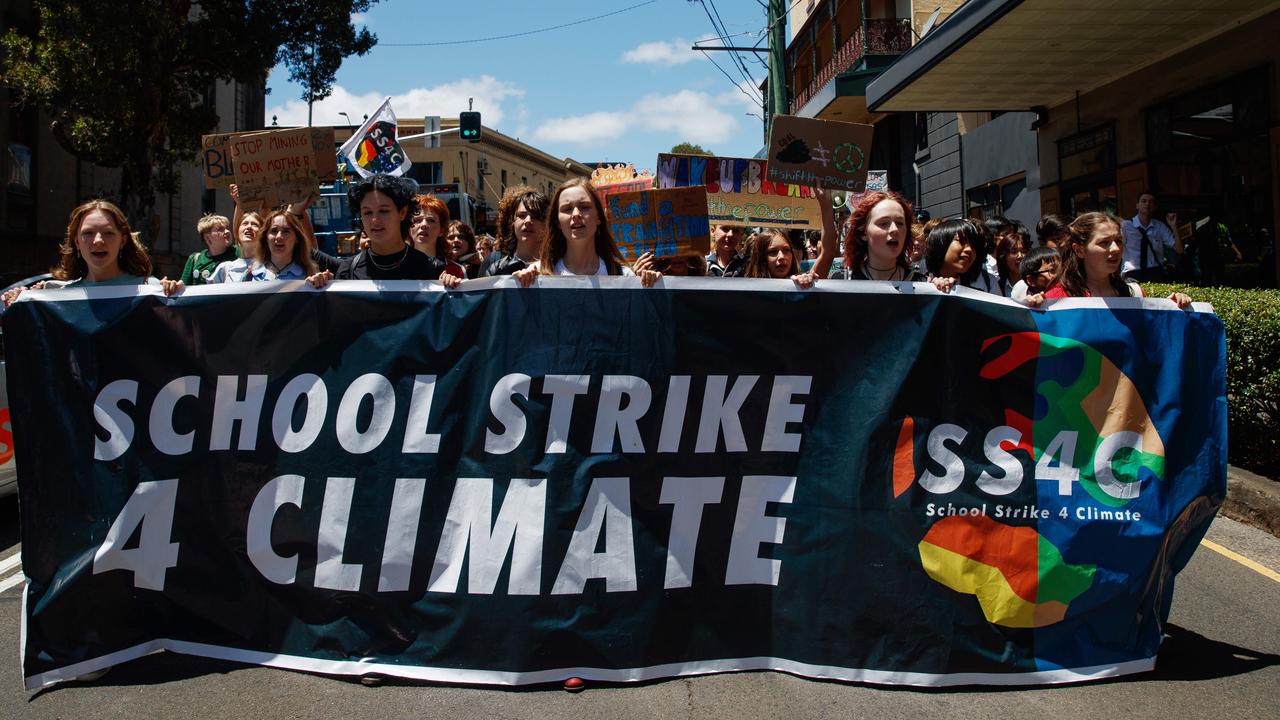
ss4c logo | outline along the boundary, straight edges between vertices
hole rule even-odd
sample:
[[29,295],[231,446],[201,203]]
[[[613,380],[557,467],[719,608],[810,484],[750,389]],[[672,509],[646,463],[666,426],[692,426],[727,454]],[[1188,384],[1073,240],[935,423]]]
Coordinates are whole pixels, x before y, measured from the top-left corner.
[[[999,497],[1014,492],[1025,479],[1023,461],[1011,453],[1021,448],[1034,462],[1034,479],[1057,481],[1058,495],[1070,496],[1075,483],[1100,503],[1117,508],[1138,498],[1143,479],[1164,480],[1165,446],[1133,381],[1099,351],[1079,341],[1035,332],[1017,332],[988,338],[981,347],[984,352],[993,347],[998,353],[981,367],[981,378],[1000,381],[1028,362],[1034,362],[1034,393],[1031,417],[1013,408],[1005,408],[1005,424],[985,431],[982,448],[988,462],[1004,471],[1001,477],[984,470],[976,482],[979,491]],[[941,474],[916,461],[916,419],[908,415],[901,421],[894,453],[892,474],[894,498],[900,496],[915,483],[932,494],[946,494],[958,489],[965,477],[965,460],[957,450],[973,430],[951,423],[934,424],[923,439],[927,456],[944,470]]]

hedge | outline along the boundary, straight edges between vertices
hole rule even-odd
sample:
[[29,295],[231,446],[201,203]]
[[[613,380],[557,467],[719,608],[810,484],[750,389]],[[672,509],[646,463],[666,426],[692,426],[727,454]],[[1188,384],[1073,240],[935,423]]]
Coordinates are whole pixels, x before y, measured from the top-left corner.
[[1149,296],[1163,297],[1176,290],[1190,295],[1194,300],[1211,303],[1224,324],[1227,344],[1227,374],[1229,453],[1229,463],[1280,480],[1280,290],[1248,290],[1219,287],[1200,287],[1181,285],[1152,284],[1145,288]]

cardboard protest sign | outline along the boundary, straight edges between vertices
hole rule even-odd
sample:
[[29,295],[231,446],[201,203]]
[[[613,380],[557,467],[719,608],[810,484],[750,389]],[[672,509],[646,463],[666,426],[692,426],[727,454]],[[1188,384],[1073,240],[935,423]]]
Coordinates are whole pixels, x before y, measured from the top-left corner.
[[334,129],[330,127],[311,127],[311,143],[314,154],[317,177],[320,182],[332,182],[338,178],[337,157],[334,141]]
[[759,159],[660,154],[658,158],[658,188],[705,186],[707,198],[707,213],[710,223],[806,229],[822,229],[819,202],[810,187],[770,181],[767,177],[767,161]]
[[229,139],[228,144],[237,184],[247,187],[267,185],[285,185],[303,181],[315,180],[318,176],[311,144],[311,131],[308,127],[297,129],[249,134]]
[[226,144],[236,133],[202,135],[202,161],[204,172],[205,189],[217,189],[224,188],[234,183],[234,174]]
[[[295,129],[202,135],[202,160],[206,189],[222,189],[234,183],[240,186],[242,203],[270,206],[302,198],[322,182],[337,180],[338,171],[333,142],[333,130],[327,126]],[[253,146],[257,138],[278,138],[264,141],[267,146],[277,146],[275,154],[280,156],[280,148],[292,142],[296,148],[302,133],[307,133],[312,156],[311,165],[314,169],[315,183],[292,179],[282,183],[264,183],[261,174],[254,176],[252,163],[247,166],[251,174],[242,178],[237,177],[232,146],[239,141],[246,141],[250,145],[241,145],[242,149]],[[275,192],[267,192],[266,187],[279,187]],[[308,189],[295,197],[299,189],[304,186]]]
[[649,176],[640,176],[627,181],[609,184],[593,185],[597,194],[603,200],[611,195],[653,189],[655,177]]
[[701,186],[655,190],[645,190],[611,194],[604,200],[607,218],[615,241],[625,260],[632,261],[646,252],[653,252],[656,257],[689,256],[705,256],[710,251],[710,228],[707,213],[706,191]]
[[845,192],[837,190],[830,191],[833,201],[833,207],[837,209],[845,208],[851,211],[863,200],[867,193],[889,190],[888,179],[888,170],[871,170],[868,174],[865,186],[865,190],[857,192]]
[[652,189],[654,185],[654,178],[648,170],[636,171],[634,164],[601,166],[594,169],[591,175],[591,182],[601,200],[612,194]]
[[874,128],[870,125],[779,115],[775,115],[770,129],[769,152],[769,180],[857,192],[863,192],[867,183],[868,165]]
[[889,187],[887,170],[873,170],[868,172],[865,187],[866,192],[888,191]]

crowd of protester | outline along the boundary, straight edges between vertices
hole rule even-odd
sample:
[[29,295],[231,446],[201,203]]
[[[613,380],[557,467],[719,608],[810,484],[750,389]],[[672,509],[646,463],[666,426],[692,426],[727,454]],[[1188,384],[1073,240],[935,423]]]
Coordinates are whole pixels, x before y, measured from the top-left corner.
[[[266,213],[242,208],[234,185],[230,193],[237,206],[233,218],[207,214],[196,225],[206,248],[190,256],[179,280],[151,278],[151,260],[119,208],[99,199],[73,209],[57,265],[43,287],[155,284],[171,295],[195,284],[303,279],[318,289],[336,280],[436,280],[451,289],[476,278],[511,275],[525,288],[547,275],[635,275],[649,288],[667,274],[787,279],[804,289],[820,280],[928,282],[944,293],[960,287],[1006,297],[1032,307],[1063,297],[1145,297],[1139,279],[1150,279],[1151,238],[1177,253],[1182,245],[1163,223],[1144,226],[1095,211],[1071,218],[1051,213],[1036,223],[1034,244],[1027,226],[1001,217],[932,219],[913,213],[912,204],[895,191],[864,193],[838,231],[830,198],[819,190],[822,229],[798,232],[720,224],[711,226],[711,253],[678,265],[647,252],[628,264],[612,237],[599,194],[586,179],[572,179],[559,186],[550,197],[523,185],[508,189],[497,206],[497,239],[479,238],[468,224],[451,219],[447,205],[431,195],[418,194],[415,182],[402,177],[375,175],[352,186],[346,199],[360,226],[360,251],[341,259],[319,251],[307,211],[317,195]],[[1184,309],[1192,300],[1183,293],[1168,298]],[[13,289],[3,299],[13,303],[22,289]],[[1141,238],[1140,255],[1133,248],[1135,235]]]

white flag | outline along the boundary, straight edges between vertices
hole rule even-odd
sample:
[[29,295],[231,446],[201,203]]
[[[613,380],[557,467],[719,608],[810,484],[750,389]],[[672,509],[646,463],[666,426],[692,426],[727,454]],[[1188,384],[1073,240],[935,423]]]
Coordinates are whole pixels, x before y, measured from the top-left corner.
[[351,165],[361,177],[369,177],[375,174],[402,175],[413,164],[397,140],[397,119],[390,105],[391,98],[387,97],[377,110],[341,148]]

